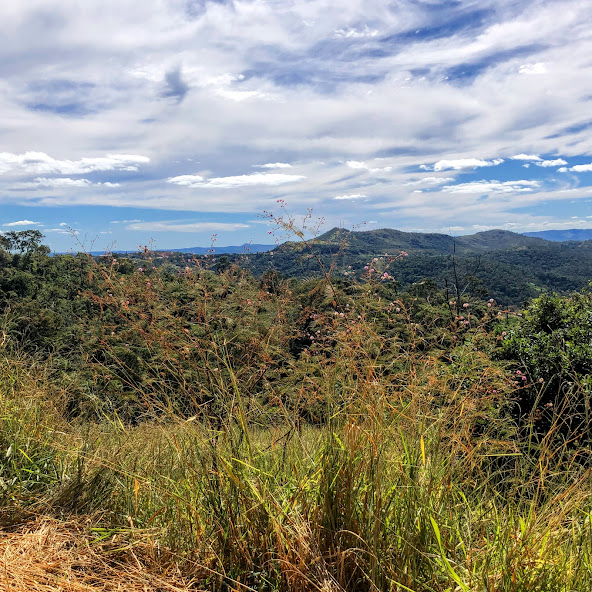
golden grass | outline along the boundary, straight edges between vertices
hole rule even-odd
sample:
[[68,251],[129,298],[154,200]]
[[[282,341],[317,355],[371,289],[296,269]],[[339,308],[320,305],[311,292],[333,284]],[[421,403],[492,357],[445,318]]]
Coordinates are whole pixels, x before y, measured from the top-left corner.
[[8,592],[87,592],[96,591],[163,592],[184,592],[193,588],[189,579],[184,578],[174,569],[168,572],[153,559],[154,554],[148,543],[130,545],[125,541],[110,537],[108,541],[96,541],[87,523],[75,520],[61,521],[41,515],[34,520],[20,525],[8,532],[0,532],[0,590]]

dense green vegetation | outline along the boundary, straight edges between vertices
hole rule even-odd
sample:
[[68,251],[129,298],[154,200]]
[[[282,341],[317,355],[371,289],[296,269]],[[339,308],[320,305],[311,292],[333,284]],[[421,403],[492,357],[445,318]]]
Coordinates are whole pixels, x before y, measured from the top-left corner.
[[[309,242],[289,242],[281,245],[271,253],[249,254],[247,266],[257,276],[270,267],[288,277],[319,277],[323,274],[319,261],[328,269],[333,267],[333,275],[360,280],[364,272],[364,268],[374,257],[396,258],[401,250],[411,255],[397,264],[395,277],[400,287],[405,290],[414,283],[427,279],[433,280],[439,288],[480,298],[493,296],[501,305],[520,307],[528,300],[537,296],[544,291],[568,292],[584,288],[592,276],[592,241],[557,243],[500,230],[481,232],[474,235],[457,237],[439,234],[410,233],[387,229],[360,232],[334,229]],[[310,250],[308,245],[314,245],[314,255]]]
[[[586,290],[564,296],[543,294],[518,313],[501,307],[478,280],[461,273],[464,249],[474,249],[483,236],[458,244],[447,287],[429,274],[406,286],[401,271],[418,256],[395,245],[371,256],[360,250],[357,261],[332,269],[333,241],[283,246],[260,273],[252,273],[253,256],[241,266],[229,258],[141,253],[136,257],[49,256],[39,234],[5,236],[0,253],[0,307],[3,316],[0,365],[0,515],[7,527],[41,513],[61,520],[83,515],[88,533],[98,541],[112,538],[116,551],[143,554],[167,573],[185,574],[188,589],[245,590],[467,591],[588,590],[592,583],[592,543],[589,409],[592,359],[592,295]],[[288,277],[282,263],[299,252],[323,271],[319,277]],[[498,253],[518,261],[523,244]],[[335,254],[338,263],[350,247],[344,245]]]

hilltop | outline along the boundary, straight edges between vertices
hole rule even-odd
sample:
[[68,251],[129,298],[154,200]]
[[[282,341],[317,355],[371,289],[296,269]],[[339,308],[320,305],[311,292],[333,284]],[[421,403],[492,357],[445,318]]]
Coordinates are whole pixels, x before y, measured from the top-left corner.
[[[312,240],[314,245],[338,245],[342,241],[346,242],[347,251],[358,251],[370,254],[389,252],[396,252],[402,250],[409,252],[420,251],[424,253],[443,254],[450,254],[456,249],[457,253],[471,253],[479,251],[514,249],[520,249],[544,246],[549,242],[541,238],[537,238],[499,229],[480,232],[475,234],[456,237],[444,234],[408,232],[392,229],[381,229],[366,231],[351,231],[340,228],[334,228]],[[301,243],[288,242],[281,245],[275,249],[276,253],[284,251],[305,250],[306,246]]]

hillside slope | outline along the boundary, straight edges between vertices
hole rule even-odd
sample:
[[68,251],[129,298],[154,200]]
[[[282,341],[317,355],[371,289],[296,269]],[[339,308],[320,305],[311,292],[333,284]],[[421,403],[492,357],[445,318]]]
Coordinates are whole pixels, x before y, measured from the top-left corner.
[[[287,242],[277,247],[272,253],[254,254],[249,257],[247,265],[256,275],[272,269],[288,277],[304,277],[321,275],[319,261],[336,276],[345,279],[363,275],[365,266],[374,258],[381,257],[383,266],[389,258],[397,258],[389,267],[389,273],[396,278],[402,288],[425,279],[431,279],[440,288],[458,286],[459,290],[481,297],[492,297],[504,304],[517,306],[544,291],[562,292],[582,289],[592,278],[592,241],[559,243],[502,230],[492,230],[455,238],[444,234],[426,233],[412,233],[389,229],[384,229],[358,232],[335,228],[306,243]],[[398,253],[404,251],[409,255],[398,260]]]

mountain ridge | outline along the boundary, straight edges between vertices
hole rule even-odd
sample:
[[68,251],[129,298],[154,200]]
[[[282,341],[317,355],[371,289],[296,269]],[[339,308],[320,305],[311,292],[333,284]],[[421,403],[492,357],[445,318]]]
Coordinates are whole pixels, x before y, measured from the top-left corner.
[[538,237],[546,240],[555,242],[578,241],[592,240],[592,229],[580,229],[552,230],[540,231],[523,233],[525,236]]

